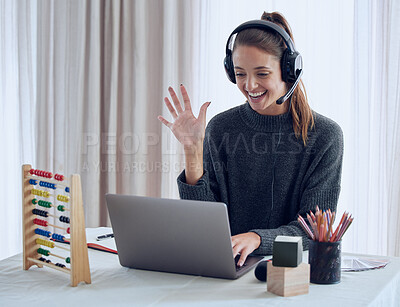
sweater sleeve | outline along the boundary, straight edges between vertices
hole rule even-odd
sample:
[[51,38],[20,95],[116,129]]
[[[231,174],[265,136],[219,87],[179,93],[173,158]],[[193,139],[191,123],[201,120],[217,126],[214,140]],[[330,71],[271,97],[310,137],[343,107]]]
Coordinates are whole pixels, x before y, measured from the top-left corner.
[[186,183],[185,169],[183,170],[177,179],[179,193],[181,199],[185,199],[205,201],[217,201],[215,197],[210,188],[210,183],[209,174],[207,170],[205,170],[203,175],[194,186]]
[[178,188],[181,199],[185,199],[205,201],[220,201],[219,190],[219,186],[217,181],[213,163],[212,162],[212,155],[211,150],[212,148],[210,140],[210,130],[208,125],[206,130],[206,134],[203,146],[203,162],[204,172],[202,177],[198,181],[195,185],[191,185],[186,183],[186,179],[185,170],[183,170],[177,179]]
[[327,210],[336,211],[340,190],[343,154],[343,136],[342,131],[339,126],[336,124],[331,126],[329,132],[320,134],[318,138],[313,145],[317,150],[304,178],[299,210],[293,220],[289,223],[275,229],[254,229],[250,231],[257,233],[261,238],[261,243],[258,249],[254,251],[254,254],[272,254],[273,243],[277,235],[296,236],[302,236],[303,240],[303,248],[308,250],[308,238],[305,232],[297,221],[297,215],[301,215],[305,218],[309,210],[314,211],[317,205],[322,210]]

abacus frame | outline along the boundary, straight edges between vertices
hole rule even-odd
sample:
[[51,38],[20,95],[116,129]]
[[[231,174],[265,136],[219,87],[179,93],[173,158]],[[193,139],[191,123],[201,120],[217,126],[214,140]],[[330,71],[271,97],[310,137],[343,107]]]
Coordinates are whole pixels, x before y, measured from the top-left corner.
[[[71,259],[70,268],[62,268],[55,265],[38,260],[39,255],[37,251],[41,246],[36,243],[36,238],[40,237],[35,232],[36,225],[33,222],[34,216],[32,213],[32,201],[34,197],[31,192],[33,186],[28,182],[31,177],[30,170],[33,168],[28,164],[22,165],[22,213],[23,235],[23,269],[28,270],[31,266],[36,265],[41,268],[45,266],[70,274],[71,282],[71,286],[76,287],[80,282],[91,283],[91,278],[89,265],[88,252],[86,240],[85,225],[82,196],[80,175],[76,174],[71,175],[70,180],[70,199],[69,203],[70,215],[70,257]],[[65,186],[65,184],[44,177],[42,181],[51,182]]]

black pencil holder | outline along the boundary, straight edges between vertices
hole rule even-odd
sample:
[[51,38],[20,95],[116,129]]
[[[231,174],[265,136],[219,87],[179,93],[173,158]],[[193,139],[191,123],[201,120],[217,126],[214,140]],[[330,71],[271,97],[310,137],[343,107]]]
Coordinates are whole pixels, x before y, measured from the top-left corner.
[[335,242],[320,242],[312,240],[309,240],[309,253],[310,275],[310,282],[317,284],[332,284],[339,283],[341,279],[341,241]]

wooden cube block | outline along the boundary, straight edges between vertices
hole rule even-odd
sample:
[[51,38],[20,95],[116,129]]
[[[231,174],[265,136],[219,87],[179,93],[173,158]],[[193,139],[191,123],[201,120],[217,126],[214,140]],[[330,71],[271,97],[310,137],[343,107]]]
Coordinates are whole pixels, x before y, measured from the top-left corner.
[[296,267],[279,267],[273,266],[272,262],[268,262],[267,269],[267,291],[273,293],[277,295],[286,297],[289,296],[294,296],[303,294],[307,294],[309,292],[310,272],[310,267],[308,263],[302,263]]

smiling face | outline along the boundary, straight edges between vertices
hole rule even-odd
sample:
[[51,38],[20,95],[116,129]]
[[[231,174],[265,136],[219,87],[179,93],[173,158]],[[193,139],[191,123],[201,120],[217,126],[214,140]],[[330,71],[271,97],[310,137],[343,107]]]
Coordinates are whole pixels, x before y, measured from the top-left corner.
[[280,62],[276,57],[254,46],[239,45],[234,50],[232,57],[237,85],[246,98],[253,110],[262,115],[278,115],[287,112],[287,104],[286,102],[281,105],[276,104],[277,100],[287,92],[286,83],[282,81]]

